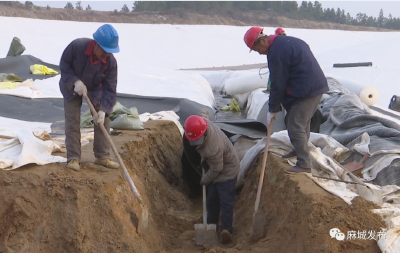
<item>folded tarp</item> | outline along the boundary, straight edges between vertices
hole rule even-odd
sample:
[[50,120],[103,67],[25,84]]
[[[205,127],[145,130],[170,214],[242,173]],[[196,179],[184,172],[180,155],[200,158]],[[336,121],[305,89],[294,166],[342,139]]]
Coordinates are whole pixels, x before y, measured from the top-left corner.
[[18,168],[24,165],[32,163],[42,165],[53,163],[66,162],[66,158],[51,155],[56,144],[52,140],[44,141],[40,140],[36,137],[33,134],[30,130],[26,129],[21,129],[17,134],[17,138],[9,140],[0,141],[0,169],[10,170]]
[[60,73],[60,68],[56,65],[44,62],[36,57],[29,55],[21,55],[19,56],[3,58],[0,58],[0,69],[1,73],[13,73],[17,75],[23,79],[21,80],[31,79],[35,80],[40,79],[46,79],[55,75],[35,75],[31,73],[30,66],[36,64],[43,65],[52,69]]

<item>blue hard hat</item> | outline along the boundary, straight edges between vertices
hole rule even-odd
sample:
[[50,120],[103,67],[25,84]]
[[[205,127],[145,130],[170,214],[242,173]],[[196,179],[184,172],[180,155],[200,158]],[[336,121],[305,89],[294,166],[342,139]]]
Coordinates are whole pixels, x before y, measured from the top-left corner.
[[106,53],[117,53],[121,50],[119,50],[118,40],[119,42],[119,37],[117,32],[114,28],[114,27],[109,24],[105,24],[98,28],[96,32],[93,35],[94,40],[95,40]]

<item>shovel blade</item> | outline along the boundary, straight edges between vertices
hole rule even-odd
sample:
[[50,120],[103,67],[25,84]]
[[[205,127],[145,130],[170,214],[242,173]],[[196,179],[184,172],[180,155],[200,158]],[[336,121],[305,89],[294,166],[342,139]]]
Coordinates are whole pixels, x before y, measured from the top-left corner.
[[195,233],[196,245],[204,245],[206,242],[206,230],[204,226],[204,224],[196,224],[194,225],[195,229]]
[[265,218],[261,213],[259,210],[255,212],[253,216],[253,237],[254,239],[258,239],[262,237],[264,233]]
[[383,198],[381,189],[373,185],[369,185],[368,187],[363,185],[357,184],[357,188],[358,194],[366,199],[366,200],[371,201],[381,206],[383,203]]
[[216,228],[216,224],[208,224],[206,230],[206,239],[207,243],[214,245],[218,244],[219,240],[218,239]]
[[147,230],[148,226],[148,210],[146,206],[143,206],[142,209],[141,215],[141,219],[139,220],[138,229],[138,233],[141,234],[142,234]]

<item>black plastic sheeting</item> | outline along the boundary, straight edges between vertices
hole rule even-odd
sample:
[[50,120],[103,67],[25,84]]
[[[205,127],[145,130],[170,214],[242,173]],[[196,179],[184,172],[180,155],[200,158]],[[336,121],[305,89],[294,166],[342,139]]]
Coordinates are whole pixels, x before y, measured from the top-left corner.
[[60,68],[56,65],[44,62],[36,57],[29,55],[20,55],[22,56],[8,57],[4,58],[0,58],[0,73],[13,73],[21,77],[23,81],[27,79],[41,80],[55,76],[56,75],[33,75],[30,70],[30,66],[36,64],[43,65],[47,67],[51,68],[60,73]]

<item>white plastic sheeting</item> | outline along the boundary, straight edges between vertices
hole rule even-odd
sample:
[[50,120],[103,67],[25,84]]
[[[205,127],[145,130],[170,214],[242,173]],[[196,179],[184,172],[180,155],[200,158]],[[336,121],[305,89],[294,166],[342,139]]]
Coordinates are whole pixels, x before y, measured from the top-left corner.
[[45,131],[48,133],[52,132],[51,131],[51,123],[33,122],[23,121],[9,118],[1,117],[0,118],[0,135],[2,135],[12,137],[16,137],[20,130],[24,129],[28,129],[36,135],[40,135],[41,134]]
[[[117,90],[118,93],[123,93],[144,96],[166,97],[185,98],[212,108],[214,104],[214,97],[210,86],[204,77],[197,73],[193,73],[181,71],[169,70],[154,70],[148,73],[138,72],[133,72],[128,69],[124,70],[121,66],[119,69],[119,76]],[[60,75],[42,80],[35,80],[30,87],[19,87],[14,89],[0,90],[0,94],[5,94],[29,98],[63,98],[59,88]]]
[[151,114],[147,112],[139,115],[139,117],[142,122],[146,122],[149,120],[165,120],[172,121],[175,123],[179,130],[181,134],[182,137],[184,132],[183,126],[180,124],[179,120],[180,118],[175,112],[171,111],[161,111],[159,112],[153,113]]
[[260,76],[258,72],[253,70],[251,71],[240,71],[240,75],[235,77],[231,77],[226,80],[225,85],[225,89],[226,93],[230,95],[241,94],[245,93],[250,92],[259,88],[267,88],[268,79],[268,75]]
[[61,157],[57,156],[52,156],[51,154],[56,144],[52,140],[44,141],[40,140],[36,137],[33,134],[30,130],[26,129],[21,129],[17,134],[17,138],[0,142],[0,169],[8,170],[12,170],[20,167],[24,165],[34,163],[34,164],[43,165],[51,163],[66,162],[66,158]]

